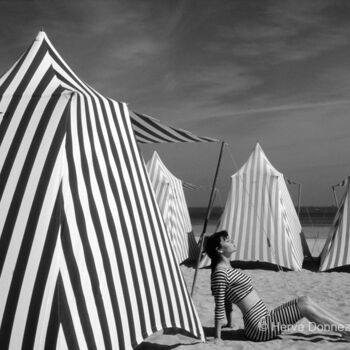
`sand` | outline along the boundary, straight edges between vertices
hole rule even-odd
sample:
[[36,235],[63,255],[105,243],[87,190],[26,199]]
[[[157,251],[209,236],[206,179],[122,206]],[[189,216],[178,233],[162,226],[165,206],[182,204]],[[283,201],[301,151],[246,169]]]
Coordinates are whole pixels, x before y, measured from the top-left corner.
[[[201,269],[198,273],[193,300],[203,326],[207,341],[203,343],[197,339],[175,332],[159,332],[151,336],[144,341],[140,349],[164,350],[173,349],[199,350],[214,349],[324,349],[350,349],[350,343],[345,342],[337,334],[319,329],[312,325],[305,319],[299,321],[293,329],[281,335],[278,339],[259,343],[249,341],[244,337],[242,317],[240,310],[235,307],[234,329],[223,329],[221,342],[215,342],[213,337],[214,327],[214,302],[210,290],[210,269]],[[255,288],[268,307],[273,308],[291,299],[304,295],[308,295],[343,322],[350,324],[350,299],[348,294],[350,290],[350,274],[346,272],[326,272],[320,273],[304,269],[299,272],[290,271],[286,272],[257,269],[244,269],[245,273],[251,276]],[[191,290],[194,273],[194,268],[181,265],[181,269],[189,291]]]

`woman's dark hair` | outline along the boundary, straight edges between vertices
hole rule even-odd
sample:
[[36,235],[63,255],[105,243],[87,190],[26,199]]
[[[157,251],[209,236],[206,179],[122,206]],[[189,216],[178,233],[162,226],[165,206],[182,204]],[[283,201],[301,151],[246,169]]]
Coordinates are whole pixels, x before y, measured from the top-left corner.
[[214,270],[219,260],[220,256],[217,250],[217,248],[221,248],[221,238],[227,238],[229,233],[225,230],[222,231],[220,231],[216,232],[207,238],[206,242],[205,249],[206,254],[210,257],[211,261],[211,269]]

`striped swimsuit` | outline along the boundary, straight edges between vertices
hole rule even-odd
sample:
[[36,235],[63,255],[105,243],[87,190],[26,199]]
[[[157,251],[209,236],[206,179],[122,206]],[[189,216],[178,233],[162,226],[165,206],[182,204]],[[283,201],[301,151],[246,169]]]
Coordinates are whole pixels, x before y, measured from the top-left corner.
[[[243,316],[246,337],[250,340],[255,341],[266,341],[277,337],[282,332],[302,318],[297,303],[297,299],[294,299],[270,311],[266,307],[262,300],[260,300],[246,312]],[[225,312],[228,313],[232,311],[232,303],[236,304],[249,294],[253,289],[250,277],[238,270],[221,266],[218,266],[211,276],[211,287],[215,302],[215,320],[222,320],[225,316]]]

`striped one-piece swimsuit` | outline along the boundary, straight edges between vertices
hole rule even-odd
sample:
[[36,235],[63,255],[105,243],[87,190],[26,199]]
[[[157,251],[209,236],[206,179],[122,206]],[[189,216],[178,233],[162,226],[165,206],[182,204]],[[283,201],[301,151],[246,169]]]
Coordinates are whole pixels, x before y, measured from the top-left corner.
[[[254,341],[266,341],[277,337],[284,330],[295,323],[302,318],[296,298],[270,311],[266,307],[261,299],[243,315],[243,319],[245,328],[245,334],[248,339]],[[238,270],[221,266],[218,266],[211,276],[211,287],[215,302],[215,320],[222,320],[225,316],[225,310],[227,314],[232,311],[232,303],[236,304],[249,294],[253,289],[250,277]]]

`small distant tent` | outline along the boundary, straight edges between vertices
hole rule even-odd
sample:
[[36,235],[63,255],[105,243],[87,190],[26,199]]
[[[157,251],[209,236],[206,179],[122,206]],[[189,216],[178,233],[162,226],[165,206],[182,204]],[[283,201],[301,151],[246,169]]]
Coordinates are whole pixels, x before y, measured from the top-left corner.
[[176,260],[135,138],[126,104],[104,97],[76,76],[52,45],[44,32],[40,32],[30,47],[0,80],[0,343],[2,349],[132,349],[151,333],[167,328],[178,328],[204,340],[203,329]]
[[[277,171],[268,160],[258,142],[254,150],[247,161],[238,172],[231,176],[231,184],[225,207],[218,226],[217,230],[227,230],[232,241],[237,245],[238,251],[231,257],[236,261],[255,261],[271,263],[293,270],[301,270],[303,261],[303,252],[300,235],[301,231],[301,225],[289,193],[283,174]],[[202,266],[208,263],[202,262]]]
[[155,150],[151,159],[148,161],[147,166],[148,173],[153,187],[158,204],[163,217],[168,234],[176,257],[179,264],[188,259],[193,260],[197,259],[199,251],[194,235],[190,217],[183,189],[183,185],[182,181],[173,175],[164,164]]
[[349,177],[333,187],[344,187],[345,191],[340,201],[336,215],[333,221],[332,227],[329,235],[322,250],[320,257],[321,258],[319,270],[324,271],[348,265],[350,265],[350,188],[350,181]]

